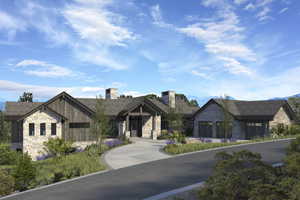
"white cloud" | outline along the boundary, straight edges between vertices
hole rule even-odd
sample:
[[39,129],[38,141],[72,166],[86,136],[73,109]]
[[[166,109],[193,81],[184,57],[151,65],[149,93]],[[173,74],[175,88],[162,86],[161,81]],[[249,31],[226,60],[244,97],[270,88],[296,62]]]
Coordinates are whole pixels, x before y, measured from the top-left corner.
[[160,6],[157,4],[153,6],[150,9],[150,13],[153,19],[153,24],[158,26],[161,27],[168,28],[168,27],[172,28],[174,26],[170,24],[164,22],[161,11]]
[[34,67],[34,69],[27,70],[24,70],[24,73],[41,77],[47,77],[51,78],[60,77],[65,77],[76,76],[78,75],[71,70],[57,65],[47,63],[47,62],[35,60],[24,60],[16,64],[16,67],[26,67],[26,68],[30,67]]
[[0,30],[4,30],[8,32],[7,33],[8,40],[13,40],[17,31],[25,31],[26,29],[26,23],[22,20],[13,16],[10,15],[2,11],[0,11]]
[[226,67],[229,72],[233,74],[238,74],[236,75],[241,74],[252,75],[253,73],[249,68],[241,64],[240,62],[233,58],[227,57],[217,57],[221,60],[225,62],[224,67]]
[[260,20],[258,21],[262,21],[272,18],[268,15],[271,11],[271,9],[267,7],[265,7],[255,16]]
[[202,72],[200,72],[196,70],[192,70],[191,73],[192,74],[196,76],[197,76],[207,79],[211,79],[208,75]]
[[[105,89],[102,87],[80,86],[65,87],[49,86],[37,85],[25,84],[12,81],[2,80],[0,80],[0,91],[3,92],[7,92],[12,94],[17,97],[17,96],[21,95],[24,91],[33,93],[34,99],[46,99],[51,98],[58,94],[59,93],[64,91],[69,93],[70,94],[75,97],[79,97],[94,98],[97,96],[95,95],[104,94]],[[139,93],[134,93],[137,94]]]
[[87,7],[86,4],[83,0],[83,3],[76,5],[71,5],[67,6],[63,13],[64,16],[68,23],[80,37],[82,39],[95,42],[100,45],[115,46],[126,46],[126,42],[129,40],[134,40],[135,38],[134,34],[125,28],[118,25],[122,23],[123,17],[115,13],[109,11],[103,7],[107,5],[111,1],[105,1],[104,0],[105,4],[102,3],[94,5],[96,2],[93,1],[92,7],[89,3]]
[[[243,33],[245,29],[244,27],[240,26],[239,17],[231,10],[224,11],[218,9],[217,12],[219,16],[217,19],[212,19],[212,21],[197,23],[188,26],[184,28],[179,28],[178,31],[183,33],[190,37],[192,37],[204,44],[205,51],[212,55],[216,56],[217,59],[222,62],[226,70],[230,73],[235,74],[239,74],[252,75],[252,72],[247,67],[237,60],[238,59],[245,61],[256,61],[257,57],[255,53],[248,47],[242,41],[245,37]],[[217,1],[208,1],[206,5],[217,3]]]
[[239,44],[233,44],[217,43],[213,43],[211,44],[207,44],[206,46],[206,50],[211,53],[219,55],[221,54],[236,57],[241,58],[245,60],[255,61],[255,54],[247,47],[243,45]]
[[279,14],[281,14],[287,11],[289,9],[286,7],[282,9],[279,11]]
[[250,3],[246,5],[244,9],[247,10],[254,10],[256,8],[254,4]]

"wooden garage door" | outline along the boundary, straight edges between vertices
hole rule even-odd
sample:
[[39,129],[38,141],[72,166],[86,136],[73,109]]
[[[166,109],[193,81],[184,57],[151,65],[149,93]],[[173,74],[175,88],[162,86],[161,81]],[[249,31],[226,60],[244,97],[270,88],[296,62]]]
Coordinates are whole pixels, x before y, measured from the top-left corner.
[[213,135],[213,128],[212,130],[213,123],[211,122],[199,122],[199,137],[212,137]]

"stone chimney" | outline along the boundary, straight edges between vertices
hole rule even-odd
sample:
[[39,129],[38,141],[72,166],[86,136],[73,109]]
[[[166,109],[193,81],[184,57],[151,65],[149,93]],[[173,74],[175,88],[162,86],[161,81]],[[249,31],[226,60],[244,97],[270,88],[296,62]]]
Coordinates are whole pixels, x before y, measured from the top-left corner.
[[107,99],[117,99],[118,97],[118,89],[116,88],[108,88],[107,90],[106,88],[105,97]]
[[166,92],[162,92],[162,101],[166,104],[170,106],[168,107],[175,108],[175,93],[176,95],[175,91],[164,91]]

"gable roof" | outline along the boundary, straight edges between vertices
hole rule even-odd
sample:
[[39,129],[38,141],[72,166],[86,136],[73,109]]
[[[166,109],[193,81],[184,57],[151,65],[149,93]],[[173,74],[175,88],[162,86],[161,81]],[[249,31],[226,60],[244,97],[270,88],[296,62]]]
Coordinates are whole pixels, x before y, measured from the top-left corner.
[[283,107],[291,119],[293,118],[293,112],[291,108],[286,100],[275,100],[253,101],[247,101],[233,100],[211,99],[200,109],[195,113],[195,115],[204,110],[209,104],[214,103],[215,103],[224,108],[237,119],[273,119],[274,116],[278,111],[281,107]]
[[[82,108],[90,114],[94,114],[96,103],[97,98],[75,98],[65,92],[62,92],[46,102],[6,102],[6,107],[5,112],[7,116],[19,116],[20,118],[23,116],[27,116],[33,112],[43,107],[49,109],[48,105],[53,102],[59,98],[66,98]],[[158,99],[145,96],[140,96],[142,97],[129,98],[107,99],[103,99],[104,109],[105,107],[105,113],[110,116],[118,116],[122,112],[128,111],[136,106],[143,104],[147,104],[156,110],[161,113],[168,113],[170,109],[168,105],[164,104],[163,102]],[[199,109],[199,107],[190,105],[181,97],[176,97],[176,106],[175,111],[180,113],[184,115],[191,115]]]

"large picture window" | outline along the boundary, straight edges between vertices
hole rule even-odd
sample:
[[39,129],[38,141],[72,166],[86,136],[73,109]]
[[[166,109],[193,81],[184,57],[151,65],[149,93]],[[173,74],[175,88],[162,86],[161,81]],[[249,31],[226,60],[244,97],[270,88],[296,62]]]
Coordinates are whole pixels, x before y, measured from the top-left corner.
[[262,122],[246,122],[246,139],[250,139],[258,137],[263,137],[266,133],[266,123]]
[[35,134],[35,127],[34,123],[29,123],[29,136],[34,136]]
[[46,134],[46,124],[45,123],[41,123],[40,126],[40,134],[41,136],[45,136]]
[[84,123],[71,123],[69,124],[69,128],[90,128],[90,123],[82,122]]
[[[223,121],[220,121],[216,122],[216,137],[219,138],[231,138],[232,136],[232,130],[233,126],[232,122],[227,122],[227,124]],[[226,134],[226,130],[227,128],[227,132]]]

